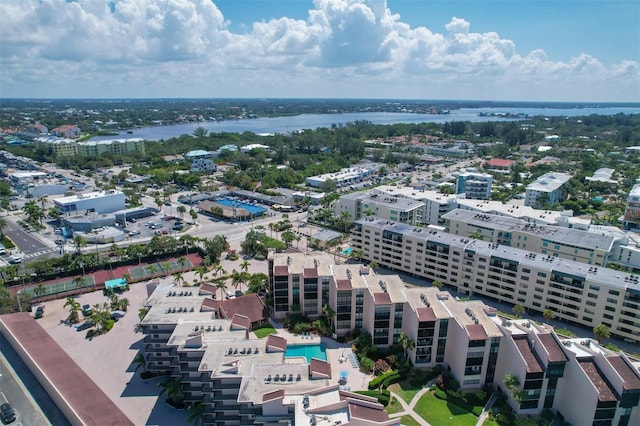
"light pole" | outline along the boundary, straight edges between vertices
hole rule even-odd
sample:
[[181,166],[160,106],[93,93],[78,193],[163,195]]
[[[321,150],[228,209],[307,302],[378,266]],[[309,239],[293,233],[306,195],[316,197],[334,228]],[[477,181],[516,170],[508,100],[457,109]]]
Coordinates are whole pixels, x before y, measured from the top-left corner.
[[19,307],[19,311],[22,312],[22,308],[20,298],[20,294],[22,289],[19,289],[17,292],[17,299]]

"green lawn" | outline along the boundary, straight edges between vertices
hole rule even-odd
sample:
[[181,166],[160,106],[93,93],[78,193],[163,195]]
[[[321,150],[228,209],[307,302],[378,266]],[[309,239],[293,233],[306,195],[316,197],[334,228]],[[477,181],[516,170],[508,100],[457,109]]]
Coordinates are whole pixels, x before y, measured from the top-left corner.
[[268,325],[266,325],[254,330],[254,332],[257,337],[258,338],[262,338],[266,337],[271,334],[276,333],[276,331],[272,326]]
[[403,408],[396,398],[392,397],[392,402],[390,402],[386,408],[386,411],[390,414],[398,413],[399,412],[403,411]]
[[427,393],[421,397],[414,410],[418,414],[424,419],[432,425],[473,426],[477,423],[478,418],[468,411],[448,401],[438,399],[430,392]]
[[420,425],[413,417],[409,415],[404,415],[406,416],[401,417],[401,424],[407,426],[420,426]]
[[422,388],[422,386],[415,386],[411,384],[407,379],[405,381],[395,384],[388,386],[388,390],[392,391],[398,395],[408,404],[410,403],[413,398]]

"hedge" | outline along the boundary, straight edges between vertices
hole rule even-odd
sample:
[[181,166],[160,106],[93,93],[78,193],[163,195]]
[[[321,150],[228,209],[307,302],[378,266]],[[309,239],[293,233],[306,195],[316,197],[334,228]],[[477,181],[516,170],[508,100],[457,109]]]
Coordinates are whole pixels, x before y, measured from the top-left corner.
[[356,393],[363,395],[372,397],[377,398],[379,403],[386,407],[389,403],[390,399],[390,391],[386,390],[379,391],[371,390],[369,391],[356,391]]
[[381,385],[383,381],[389,377],[399,374],[397,370],[390,370],[373,379],[369,382],[368,389],[371,390],[376,389]]
[[402,377],[402,376],[399,372],[395,372],[397,373],[388,377],[382,381],[382,388],[385,389],[390,385],[397,382],[401,381]]

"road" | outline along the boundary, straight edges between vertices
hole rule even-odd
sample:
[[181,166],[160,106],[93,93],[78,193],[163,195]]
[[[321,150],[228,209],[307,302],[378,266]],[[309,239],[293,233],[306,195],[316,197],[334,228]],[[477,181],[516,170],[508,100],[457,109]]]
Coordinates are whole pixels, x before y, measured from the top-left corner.
[[0,335],[0,403],[9,402],[17,413],[17,421],[11,425],[17,426],[46,425],[66,426],[70,424],[65,417],[38,382],[26,366],[4,338]]

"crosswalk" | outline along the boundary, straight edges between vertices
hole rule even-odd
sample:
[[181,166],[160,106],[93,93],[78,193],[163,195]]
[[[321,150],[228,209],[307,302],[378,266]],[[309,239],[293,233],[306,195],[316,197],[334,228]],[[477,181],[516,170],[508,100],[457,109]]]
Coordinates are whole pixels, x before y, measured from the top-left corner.
[[49,247],[51,248],[41,249],[41,250],[29,253],[26,253],[22,256],[24,260],[25,259],[34,258],[42,255],[60,251],[60,247]]

